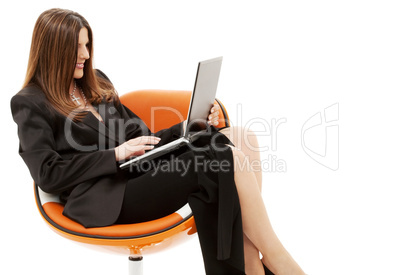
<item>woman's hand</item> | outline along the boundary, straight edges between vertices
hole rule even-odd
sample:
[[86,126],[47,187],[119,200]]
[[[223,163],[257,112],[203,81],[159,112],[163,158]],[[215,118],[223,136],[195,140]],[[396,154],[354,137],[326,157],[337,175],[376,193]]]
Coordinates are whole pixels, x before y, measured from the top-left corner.
[[150,150],[154,148],[154,145],[159,143],[160,139],[160,138],[153,136],[142,136],[127,141],[115,148],[115,151],[116,161],[121,161],[133,156],[138,156],[144,154],[146,150]]
[[219,106],[220,105],[216,104],[211,108],[210,113],[210,115],[208,117],[208,124],[210,125],[217,126],[219,123]]

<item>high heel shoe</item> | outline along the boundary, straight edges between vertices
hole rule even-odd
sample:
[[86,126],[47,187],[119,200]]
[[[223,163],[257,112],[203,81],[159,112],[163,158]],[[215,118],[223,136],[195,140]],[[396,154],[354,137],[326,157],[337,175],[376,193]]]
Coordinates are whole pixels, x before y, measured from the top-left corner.
[[265,263],[262,263],[264,268],[265,275],[273,275],[275,274],[271,272],[264,264]]

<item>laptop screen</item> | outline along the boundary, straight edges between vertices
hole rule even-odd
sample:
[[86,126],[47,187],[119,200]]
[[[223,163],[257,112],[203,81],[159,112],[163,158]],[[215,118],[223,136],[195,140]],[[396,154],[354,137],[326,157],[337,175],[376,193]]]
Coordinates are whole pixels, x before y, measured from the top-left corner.
[[207,129],[207,120],[210,110],[214,103],[217,89],[220,72],[222,61],[222,57],[221,57],[199,62],[197,72],[195,84],[190,103],[185,137],[190,133],[201,131]]

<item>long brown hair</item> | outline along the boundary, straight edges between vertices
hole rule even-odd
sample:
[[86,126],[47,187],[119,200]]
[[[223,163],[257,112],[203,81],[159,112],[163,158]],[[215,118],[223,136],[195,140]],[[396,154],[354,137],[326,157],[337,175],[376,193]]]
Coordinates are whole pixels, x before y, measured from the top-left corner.
[[88,31],[88,51],[91,57],[85,62],[83,78],[76,80],[90,103],[99,103],[105,98],[108,102],[117,96],[113,86],[110,82],[101,77],[97,76],[92,64],[93,48],[93,36],[92,31],[88,23],[84,17],[77,13],[69,10],[61,9],[51,9],[42,13],[37,20],[34,28],[27,70],[24,87],[34,84],[38,86],[42,89],[50,103],[61,113],[67,116],[73,113],[77,115],[75,119],[81,119],[84,114],[75,112],[77,107],[71,100],[69,93],[70,86],[73,79],[77,59],[79,32],[84,26]]

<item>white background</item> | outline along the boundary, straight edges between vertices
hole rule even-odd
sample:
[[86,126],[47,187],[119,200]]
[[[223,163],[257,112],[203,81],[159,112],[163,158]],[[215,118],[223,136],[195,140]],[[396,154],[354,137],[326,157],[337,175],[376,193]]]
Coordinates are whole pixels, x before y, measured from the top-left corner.
[[[1,138],[2,149],[1,232],[1,274],[127,274],[127,256],[108,254],[91,250],[58,236],[49,229],[38,214],[34,201],[31,176],[18,153],[17,127],[12,120],[9,104],[11,97],[21,88],[26,68],[33,26],[40,13],[51,7],[69,8],[80,13],[90,22],[95,36],[95,65],[109,76],[120,94],[143,88],[178,89],[192,90],[197,61],[223,55],[224,59],[217,97],[227,106],[233,124],[244,125],[252,119],[260,119],[251,128],[261,132],[272,119],[287,119],[277,129],[277,149],[262,152],[263,161],[273,156],[286,164],[286,172],[272,170],[264,172],[263,195],[273,226],[285,246],[309,275],[352,274],[402,274],[402,229],[401,214],[402,210],[400,165],[401,153],[401,112],[400,103],[402,64],[402,9],[398,1],[317,1],[115,1],[9,1],[0,3],[0,63],[1,115],[3,123]],[[333,104],[339,104],[339,120],[334,122],[339,128],[339,169],[329,169],[307,156],[301,145],[302,127],[309,118]],[[145,274],[203,274],[203,264],[196,236],[184,244],[163,252],[145,257]],[[321,153],[325,145],[325,128],[318,127],[308,135],[310,148]],[[261,145],[271,146],[272,136],[260,134]]]

